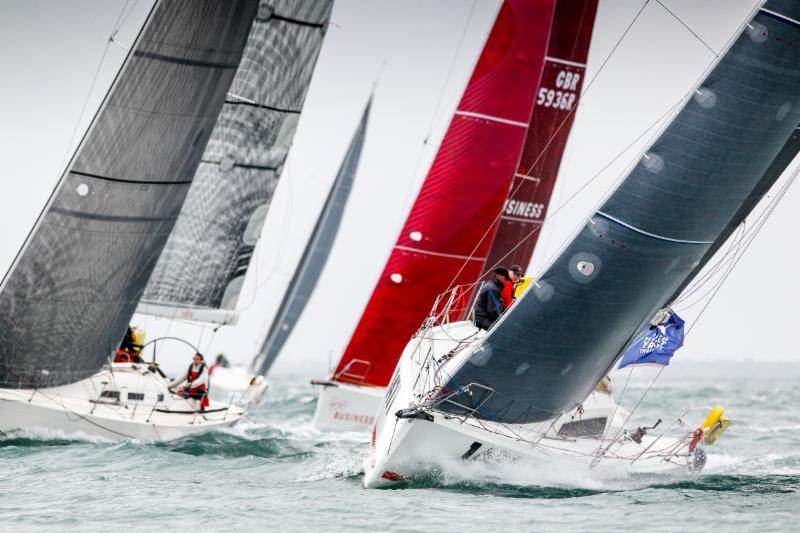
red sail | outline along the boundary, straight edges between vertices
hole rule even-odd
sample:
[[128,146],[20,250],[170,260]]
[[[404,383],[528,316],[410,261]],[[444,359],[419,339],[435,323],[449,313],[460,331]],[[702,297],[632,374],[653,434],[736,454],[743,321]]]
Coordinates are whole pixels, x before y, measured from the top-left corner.
[[541,76],[556,0],[505,0],[496,21],[420,192],[375,289],[334,375],[334,379],[386,387],[405,345],[424,320],[438,295],[453,285],[474,282],[482,272],[490,242],[484,235],[502,208],[521,153]]
[[576,1],[557,1],[544,69],[538,91],[536,103],[518,169],[508,194],[486,262],[484,272],[502,264],[507,267],[518,265],[525,269],[530,262],[539,234],[539,229],[546,215],[566,144],[576,112],[576,107],[584,79],[585,69],[597,8],[597,0]]

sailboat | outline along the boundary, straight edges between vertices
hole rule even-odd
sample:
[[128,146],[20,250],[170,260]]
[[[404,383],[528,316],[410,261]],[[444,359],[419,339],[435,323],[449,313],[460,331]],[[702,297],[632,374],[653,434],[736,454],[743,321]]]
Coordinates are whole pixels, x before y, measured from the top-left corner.
[[344,213],[353,185],[365,140],[372,98],[370,98],[354,136],[309,239],[267,333],[252,363],[254,371],[261,375],[266,375],[301,316],[317,284],[335,242]]
[[[369,431],[401,351],[436,302],[436,297],[452,285],[475,283],[487,265],[507,256],[525,266],[531,259],[537,226],[543,218],[575,111],[593,27],[596,2],[551,2],[516,0],[504,2],[437,155],[384,270],[337,368],[329,378],[311,382],[321,387],[314,423],[320,429]],[[459,293],[451,314],[455,319],[468,310],[469,295]],[[521,233],[529,239],[512,251]],[[528,57],[528,64],[520,64],[515,58]],[[557,129],[557,135],[545,148],[545,144]],[[535,158],[547,147],[546,157]]]
[[0,286],[0,432],[40,428],[71,434],[79,433],[110,438],[165,439],[235,424],[245,412],[241,407],[212,403],[205,412],[170,391],[166,380],[156,369],[134,364],[114,365],[108,361],[125,334],[138,301],[180,211],[240,61],[257,8],[256,1],[162,0],[155,2],[122,67],[54,191]]
[[[137,314],[218,326],[235,326],[239,317],[237,303],[271,203],[293,140],[317,59],[324,40],[333,4],[332,0],[307,0],[278,3],[262,0],[259,4],[241,61],[177,222],[157,263],[137,309]],[[250,368],[214,366],[211,394],[224,400],[238,397],[250,388],[253,378],[264,383]]]
[[563,460],[594,466],[601,464],[628,472],[682,472],[704,466],[703,436],[721,427],[720,410],[715,408],[704,426],[676,433],[640,435],[635,440],[624,426],[628,414],[608,395],[596,393],[595,387],[640,335],[670,312],[671,303],[785,170],[800,148],[795,132],[800,124],[800,58],[792,48],[800,35],[800,5],[786,0],[768,0],[751,15],[698,84],[688,93],[679,112],[531,288],[487,331],[478,330],[471,322],[448,323],[431,319],[407,346],[397,366],[374,427],[364,482],[366,487],[378,487],[414,476],[439,459],[521,458],[544,461]]

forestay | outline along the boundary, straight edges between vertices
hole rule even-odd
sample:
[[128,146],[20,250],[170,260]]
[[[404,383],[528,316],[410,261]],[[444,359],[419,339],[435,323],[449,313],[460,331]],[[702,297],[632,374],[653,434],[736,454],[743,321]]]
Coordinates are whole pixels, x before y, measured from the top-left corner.
[[707,252],[730,235],[730,223],[737,223],[749,212],[797,152],[798,143],[789,141],[800,121],[800,58],[795,49],[800,40],[800,4],[790,0],[770,0],[760,9],[633,170],[538,281],[493,328],[483,342],[445,386],[451,390],[477,382],[489,389],[473,388],[473,395],[460,394],[460,403],[475,406],[482,402],[480,415],[504,422],[533,422],[549,419],[583,401],[647,321],[696,273]]
[[230,311],[214,312],[217,308],[234,309],[249,264],[294,135],[307,90],[330,16],[332,0],[262,0],[248,39],[243,58],[177,223],[145,292],[140,311],[144,313],[230,323],[234,315]]
[[267,334],[253,362],[253,367],[257,373],[265,375],[278,355],[300,317],[315,288],[333,247],[353,184],[365,139],[371,102],[365,108],[362,118],[314,228]]
[[0,387],[38,387],[76,382],[96,372],[120,343],[141,294],[178,215],[238,65],[257,6],[256,1],[190,0],[165,0],[156,3],[85,136],[0,289]]

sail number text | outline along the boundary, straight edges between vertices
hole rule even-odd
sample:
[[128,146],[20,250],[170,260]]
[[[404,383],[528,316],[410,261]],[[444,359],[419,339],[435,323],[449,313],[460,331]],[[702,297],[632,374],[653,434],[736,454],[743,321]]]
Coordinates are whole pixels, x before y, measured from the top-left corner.
[[562,70],[557,74],[555,82],[556,88],[552,89],[545,87],[540,88],[537,99],[537,105],[541,105],[545,107],[551,107],[564,110],[571,110],[577,98],[577,85],[581,78],[581,73]]

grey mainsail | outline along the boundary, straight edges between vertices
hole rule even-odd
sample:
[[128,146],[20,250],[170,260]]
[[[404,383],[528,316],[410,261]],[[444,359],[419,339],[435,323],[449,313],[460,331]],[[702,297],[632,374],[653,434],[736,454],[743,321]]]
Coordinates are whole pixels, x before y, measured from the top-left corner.
[[0,287],[0,387],[40,387],[76,382],[96,372],[120,343],[138,301],[179,212],[239,63],[257,7],[256,0],[163,0],[156,3],[115,80],[48,203]]
[[331,12],[332,0],[262,0],[239,68],[179,218],[145,292],[140,311],[149,314],[199,317],[203,320],[222,323],[231,322],[234,314],[226,311],[234,308],[264,220],[290,147]]
[[[789,0],[769,0],[756,14],[646,154],[533,287],[490,331],[479,347],[448,381],[446,388],[461,391],[458,402],[471,408],[480,405],[479,415],[508,424],[548,420],[583,401],[638,332],[698,272],[698,268],[757,203],[797,153],[799,143],[791,139],[800,121],[800,57],[795,47],[800,37],[800,3]],[[444,409],[461,410],[450,405]]]
[[258,374],[265,375],[278,355],[300,317],[315,288],[326,263],[336,237],[352,187],[365,139],[371,100],[365,110],[340,169],[301,257],[266,336],[252,365]]

